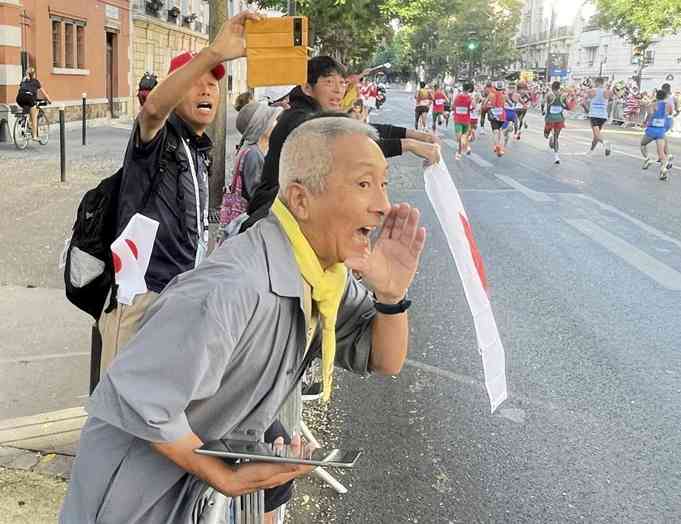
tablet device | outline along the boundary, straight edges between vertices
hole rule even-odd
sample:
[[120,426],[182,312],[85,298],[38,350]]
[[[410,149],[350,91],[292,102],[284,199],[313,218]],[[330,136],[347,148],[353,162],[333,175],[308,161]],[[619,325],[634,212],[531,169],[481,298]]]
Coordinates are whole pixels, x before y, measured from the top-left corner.
[[201,448],[193,450],[197,453],[231,459],[241,462],[254,461],[313,465],[326,467],[353,468],[361,454],[363,450],[354,450],[342,451],[338,449],[328,449],[318,448],[301,456],[293,453],[290,446],[285,445],[273,449],[271,445],[266,443],[227,439],[221,439],[204,444]]

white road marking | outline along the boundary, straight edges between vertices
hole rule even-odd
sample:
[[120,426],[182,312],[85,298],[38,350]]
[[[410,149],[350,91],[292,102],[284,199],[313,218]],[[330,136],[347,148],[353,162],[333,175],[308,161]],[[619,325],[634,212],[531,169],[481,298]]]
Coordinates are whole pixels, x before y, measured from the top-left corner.
[[552,202],[555,200],[549,196],[545,193],[535,191],[525,186],[518,182],[514,179],[505,175],[495,174],[495,176],[507,184],[523,194],[530,199],[536,202]]
[[457,149],[457,144],[452,139],[442,138],[441,141],[448,145],[450,147],[454,149]]
[[648,233],[649,233],[665,241],[673,244],[680,248],[681,248],[681,241],[668,235],[667,234],[616,208],[608,204],[602,202],[592,197],[585,194],[574,193],[572,194],[564,194],[569,198],[578,198],[592,202],[609,212],[617,215],[629,221]]
[[32,356],[16,356],[18,357],[0,359],[0,364],[19,363],[27,363],[31,362],[48,360],[53,359],[78,357],[89,356],[91,352],[73,352],[69,353],[49,354],[44,355]]
[[468,157],[471,161],[480,167],[485,168],[489,168],[493,167],[493,164],[486,160],[481,157],[475,153],[472,152]]
[[666,289],[677,291],[681,291],[681,273],[677,271],[637,248],[632,244],[612,234],[589,220],[583,219],[563,219],[570,225],[600,245],[649,277]]

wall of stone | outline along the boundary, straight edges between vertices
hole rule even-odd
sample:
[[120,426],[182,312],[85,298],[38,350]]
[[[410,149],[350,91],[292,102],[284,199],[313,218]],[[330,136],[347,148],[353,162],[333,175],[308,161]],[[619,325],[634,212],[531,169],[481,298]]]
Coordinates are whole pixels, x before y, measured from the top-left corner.
[[[148,16],[135,15],[133,19],[133,44],[132,73],[133,91],[136,93],[138,83],[143,74],[148,71],[156,74],[159,80],[165,78],[171,58],[183,51],[189,51],[198,52],[209,43],[207,35],[162,22],[160,19]],[[134,115],[139,109],[139,104],[135,97],[134,104]]]

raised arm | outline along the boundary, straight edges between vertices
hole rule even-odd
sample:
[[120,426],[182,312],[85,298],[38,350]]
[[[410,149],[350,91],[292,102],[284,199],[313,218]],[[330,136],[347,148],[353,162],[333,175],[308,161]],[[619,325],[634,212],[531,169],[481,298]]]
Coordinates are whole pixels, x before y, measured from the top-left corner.
[[222,62],[244,56],[245,46],[243,35],[245,21],[249,19],[256,20],[261,17],[251,12],[245,12],[225,21],[216,39],[209,47],[205,48],[187,64],[170,75],[151,91],[139,115],[140,140],[145,143],[150,142],[164,125],[170,114],[181,101],[182,93],[189,91],[195,79],[210,71]]

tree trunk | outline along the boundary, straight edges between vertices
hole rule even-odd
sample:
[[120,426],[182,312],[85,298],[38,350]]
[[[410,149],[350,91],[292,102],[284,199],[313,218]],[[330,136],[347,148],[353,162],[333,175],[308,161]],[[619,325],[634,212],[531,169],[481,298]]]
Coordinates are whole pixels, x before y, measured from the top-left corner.
[[[213,142],[211,173],[209,181],[209,199],[210,215],[214,216],[216,210],[220,207],[225,181],[226,147],[226,123],[227,101],[227,75],[219,82],[220,96],[220,101],[216,117],[208,132]],[[226,0],[209,0],[210,17],[209,34],[209,39],[211,43],[219,32],[223,23],[228,17]]]

